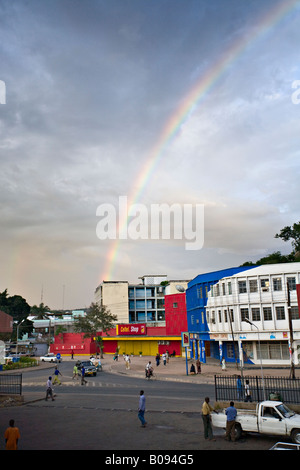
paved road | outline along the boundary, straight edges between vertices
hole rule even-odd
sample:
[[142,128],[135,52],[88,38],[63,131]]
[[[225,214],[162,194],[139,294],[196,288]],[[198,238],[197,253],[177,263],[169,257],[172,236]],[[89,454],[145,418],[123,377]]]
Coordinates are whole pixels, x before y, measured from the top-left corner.
[[[105,450],[104,456],[124,450],[129,452],[145,450],[151,452],[165,451],[192,452],[196,460],[198,450],[251,450],[255,449],[268,450],[277,440],[271,437],[249,436],[235,443],[225,442],[223,430],[215,430],[216,441],[205,441],[203,434],[203,427],[200,414],[201,405],[206,394],[213,398],[213,386],[208,384],[175,383],[158,380],[154,381],[112,374],[105,372],[99,373],[97,377],[88,378],[88,386],[82,386],[72,379],[72,364],[67,362],[60,365],[62,375],[62,385],[54,387],[57,394],[55,402],[41,400],[45,393],[45,382],[48,376],[55,369],[26,372],[23,376],[24,396],[30,395],[32,401],[22,406],[0,409],[0,428],[3,433],[10,418],[14,418],[21,431],[20,450]],[[137,415],[138,398],[140,389],[144,389],[147,401],[147,409],[146,416],[148,424],[146,428],[141,428]]]

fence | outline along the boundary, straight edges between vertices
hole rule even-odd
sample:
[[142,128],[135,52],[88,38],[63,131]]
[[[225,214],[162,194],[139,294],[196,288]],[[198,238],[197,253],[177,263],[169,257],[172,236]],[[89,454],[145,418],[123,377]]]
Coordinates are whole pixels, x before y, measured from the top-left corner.
[[0,374],[0,395],[22,395],[22,374]]
[[215,376],[215,395],[216,401],[245,401],[245,388],[246,380],[249,381],[249,389],[250,387],[252,401],[260,401],[270,399],[270,398],[277,399],[286,403],[300,404],[300,379],[296,379],[281,377],[268,377],[264,378],[257,376],[245,376],[241,377],[241,385],[238,384],[238,378],[237,374],[232,376]]

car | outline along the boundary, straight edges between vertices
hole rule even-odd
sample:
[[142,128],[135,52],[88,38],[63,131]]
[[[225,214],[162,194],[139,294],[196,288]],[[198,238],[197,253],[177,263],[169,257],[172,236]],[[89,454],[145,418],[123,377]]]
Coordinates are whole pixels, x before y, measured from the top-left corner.
[[90,362],[92,361],[81,361],[79,365],[78,363],[78,368],[81,372],[81,370],[84,365],[85,372],[85,376],[96,376],[97,374],[97,370],[95,366]]
[[56,355],[53,353],[49,353],[45,355],[40,357],[40,360],[43,362],[59,362],[59,364],[62,360],[61,356],[59,359],[58,359]]
[[104,370],[102,369],[102,365],[100,359],[97,359],[92,356],[90,359],[90,361],[96,368],[97,372]]

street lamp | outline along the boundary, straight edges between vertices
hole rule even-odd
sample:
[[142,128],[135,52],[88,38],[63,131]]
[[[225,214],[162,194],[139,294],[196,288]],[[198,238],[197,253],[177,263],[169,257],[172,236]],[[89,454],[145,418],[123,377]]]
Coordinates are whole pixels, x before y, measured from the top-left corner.
[[265,389],[264,379],[262,363],[261,348],[260,341],[259,328],[253,323],[248,319],[250,318],[245,317],[244,321],[253,326],[257,329],[258,336],[259,350],[260,360],[261,370],[262,380],[263,390],[264,400],[266,400]]
[[16,350],[16,356],[18,356],[18,343],[19,329],[20,325],[24,322],[25,319],[23,319],[17,326],[17,335]]

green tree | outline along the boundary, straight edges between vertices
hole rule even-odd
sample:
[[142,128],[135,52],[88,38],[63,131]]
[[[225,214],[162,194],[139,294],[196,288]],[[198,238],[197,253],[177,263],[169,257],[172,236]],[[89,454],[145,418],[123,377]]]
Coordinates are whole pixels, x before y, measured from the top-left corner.
[[106,333],[113,328],[117,320],[117,316],[113,314],[108,310],[106,306],[101,306],[96,303],[91,303],[90,307],[87,313],[84,317],[79,316],[75,318],[74,324],[74,328],[76,332],[84,333],[83,337],[85,338],[96,337],[96,342],[100,349],[101,353],[101,357],[103,357],[103,345],[102,336],[97,333]]
[[279,234],[275,234],[275,238],[280,238],[284,241],[291,241],[291,242],[293,249],[293,253],[297,259],[300,257],[300,220],[298,223],[294,223],[293,226],[287,226],[280,230]]
[[35,305],[31,307],[30,312],[31,315],[35,317],[35,319],[40,320],[44,319],[48,319],[49,317],[50,310],[48,306],[43,304],[44,303],[40,303],[39,306]]
[[16,339],[16,333],[17,325],[22,322],[22,324],[19,328],[19,336],[23,332],[30,333],[33,328],[33,323],[29,320],[27,318],[30,312],[30,306],[23,297],[19,295],[9,296],[6,288],[0,295],[0,309],[4,312],[13,317],[13,328],[12,339]]

